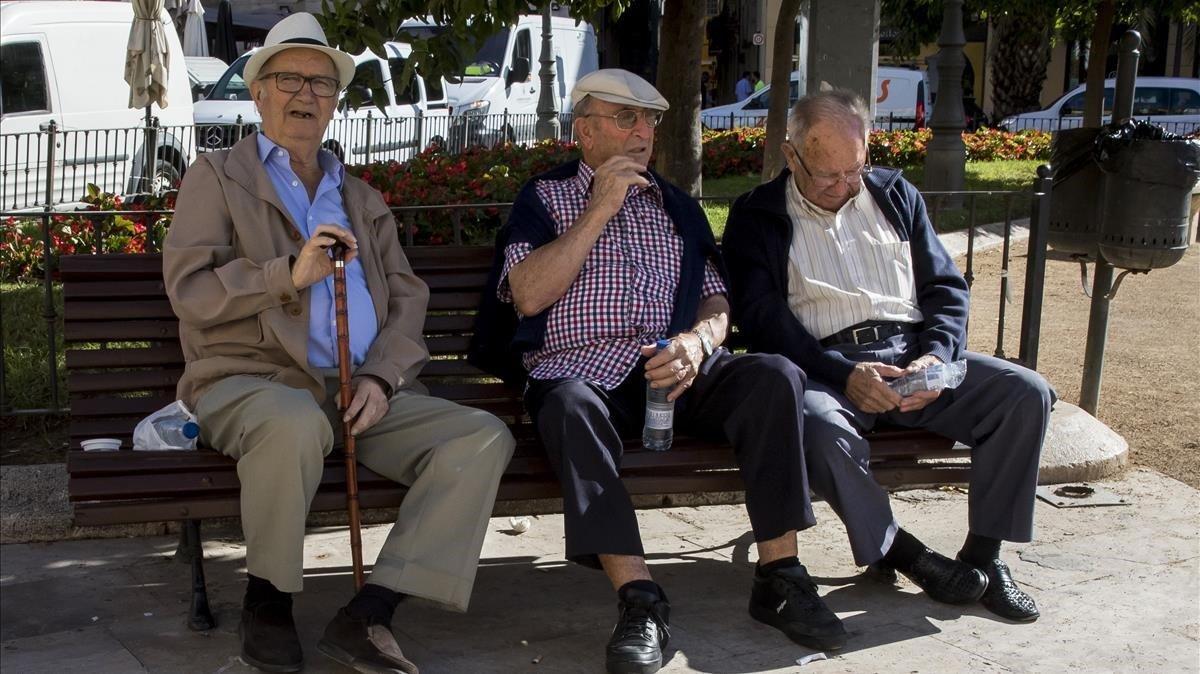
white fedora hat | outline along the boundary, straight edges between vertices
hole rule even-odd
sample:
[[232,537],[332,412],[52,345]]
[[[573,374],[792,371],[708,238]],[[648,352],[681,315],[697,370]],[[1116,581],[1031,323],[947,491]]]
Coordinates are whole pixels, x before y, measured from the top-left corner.
[[263,47],[257,50],[246,63],[243,73],[243,80],[248,83],[255,81],[262,66],[274,55],[282,51],[293,48],[305,48],[321,52],[329,56],[337,69],[342,90],[352,81],[355,70],[355,62],[349,54],[329,46],[325,33],[315,17],[311,13],[298,12],[290,15],[278,22],[267,34]]

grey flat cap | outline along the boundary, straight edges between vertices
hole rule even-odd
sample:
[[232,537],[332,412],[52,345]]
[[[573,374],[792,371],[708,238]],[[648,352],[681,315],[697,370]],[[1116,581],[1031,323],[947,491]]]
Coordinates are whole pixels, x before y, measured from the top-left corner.
[[576,105],[586,97],[590,96],[612,103],[663,111],[669,110],[669,103],[654,86],[639,76],[623,69],[600,69],[588,74],[578,80],[571,94],[572,105]]

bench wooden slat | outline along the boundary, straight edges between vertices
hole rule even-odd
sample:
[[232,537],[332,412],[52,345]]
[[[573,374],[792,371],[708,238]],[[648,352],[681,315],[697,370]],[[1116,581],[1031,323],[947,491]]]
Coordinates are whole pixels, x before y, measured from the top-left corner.
[[169,404],[175,400],[174,394],[129,398],[106,397],[86,398],[73,398],[71,402],[71,417],[109,417],[113,416],[136,417],[143,417]]
[[178,380],[183,372],[182,368],[158,368],[150,370],[134,370],[98,373],[72,372],[68,375],[68,384],[71,391],[80,393],[123,392],[162,390],[173,394]]
[[445,314],[441,315],[430,315],[425,318],[424,333],[468,333],[473,331],[475,316],[471,314]]
[[71,321],[104,321],[136,319],[161,319],[178,321],[167,298],[158,299],[141,299],[134,301],[88,301],[76,299],[64,303],[64,315],[69,316]]
[[76,282],[91,279],[115,279],[152,276],[162,279],[162,262],[160,254],[123,254],[111,253],[99,255],[66,255],[59,258],[58,266],[61,278],[65,281]]
[[482,292],[431,292],[429,297],[428,310],[433,311],[464,310],[472,310],[478,307]]
[[485,285],[488,274],[487,270],[479,271],[458,271],[443,273],[426,274],[422,278],[426,283],[431,291],[443,291],[457,289],[470,289],[477,290]]
[[183,366],[184,360],[180,344],[170,344],[143,348],[97,349],[67,349],[66,354],[66,366],[68,370],[85,369],[97,369],[119,367],[160,366]]
[[100,299],[160,298],[165,296],[165,284],[160,280],[129,280],[64,283],[63,293],[64,301],[88,299]]
[[435,336],[425,337],[426,345],[432,356],[464,354],[467,349],[470,339],[469,337],[456,335],[454,336]]
[[167,320],[105,321],[68,321],[64,323],[64,341],[75,342],[173,340],[178,338],[178,321],[174,319]]
[[476,377],[491,377],[463,359],[435,359],[428,362],[422,370],[422,378],[459,376]]

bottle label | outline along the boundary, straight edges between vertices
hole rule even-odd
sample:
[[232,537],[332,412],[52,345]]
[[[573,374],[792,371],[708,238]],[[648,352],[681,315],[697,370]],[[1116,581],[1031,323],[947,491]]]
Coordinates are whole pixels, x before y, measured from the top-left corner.
[[645,426],[647,429],[662,430],[668,430],[673,428],[673,416],[674,408],[673,404],[661,404],[652,402],[647,404],[645,419]]

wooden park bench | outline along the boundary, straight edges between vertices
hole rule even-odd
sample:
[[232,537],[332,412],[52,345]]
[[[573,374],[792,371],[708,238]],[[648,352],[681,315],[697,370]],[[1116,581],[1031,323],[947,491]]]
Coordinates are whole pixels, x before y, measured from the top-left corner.
[[[66,355],[70,401],[69,496],[76,526],[92,526],[181,520],[181,553],[192,557],[192,603],[189,626],[205,630],[214,624],[207,605],[198,524],[202,519],[239,516],[239,485],[234,461],[210,449],[158,452],[130,450],[132,431],[139,419],[175,400],[175,385],[184,368],[176,320],[165,293],[159,254],[108,254],[63,256],[59,264],[63,285]],[[424,331],[432,359],[420,377],[432,394],[491,412],[508,422],[519,444],[500,485],[497,500],[508,513],[531,500],[539,500],[538,512],[562,512],[544,501],[562,495],[522,405],[519,392],[483,374],[464,360],[475,311],[491,262],[491,247],[415,246],[406,251],[415,272],[428,283],[431,293]],[[678,436],[670,452],[648,452],[632,441],[623,460],[622,477],[632,495],[663,495],[653,505],[669,505],[672,494],[740,491],[742,487],[731,448]],[[872,468],[882,483],[893,485],[964,483],[970,466],[962,461],[935,463],[920,460],[965,456],[951,449],[951,441],[922,431],[885,430],[872,435]],[[344,461],[336,451],[328,459],[312,508],[313,512],[344,510]],[[360,466],[359,500],[364,508],[395,507],[401,502],[406,489]],[[120,438],[123,444],[119,452],[85,453],[79,448],[82,440],[101,437]]]

